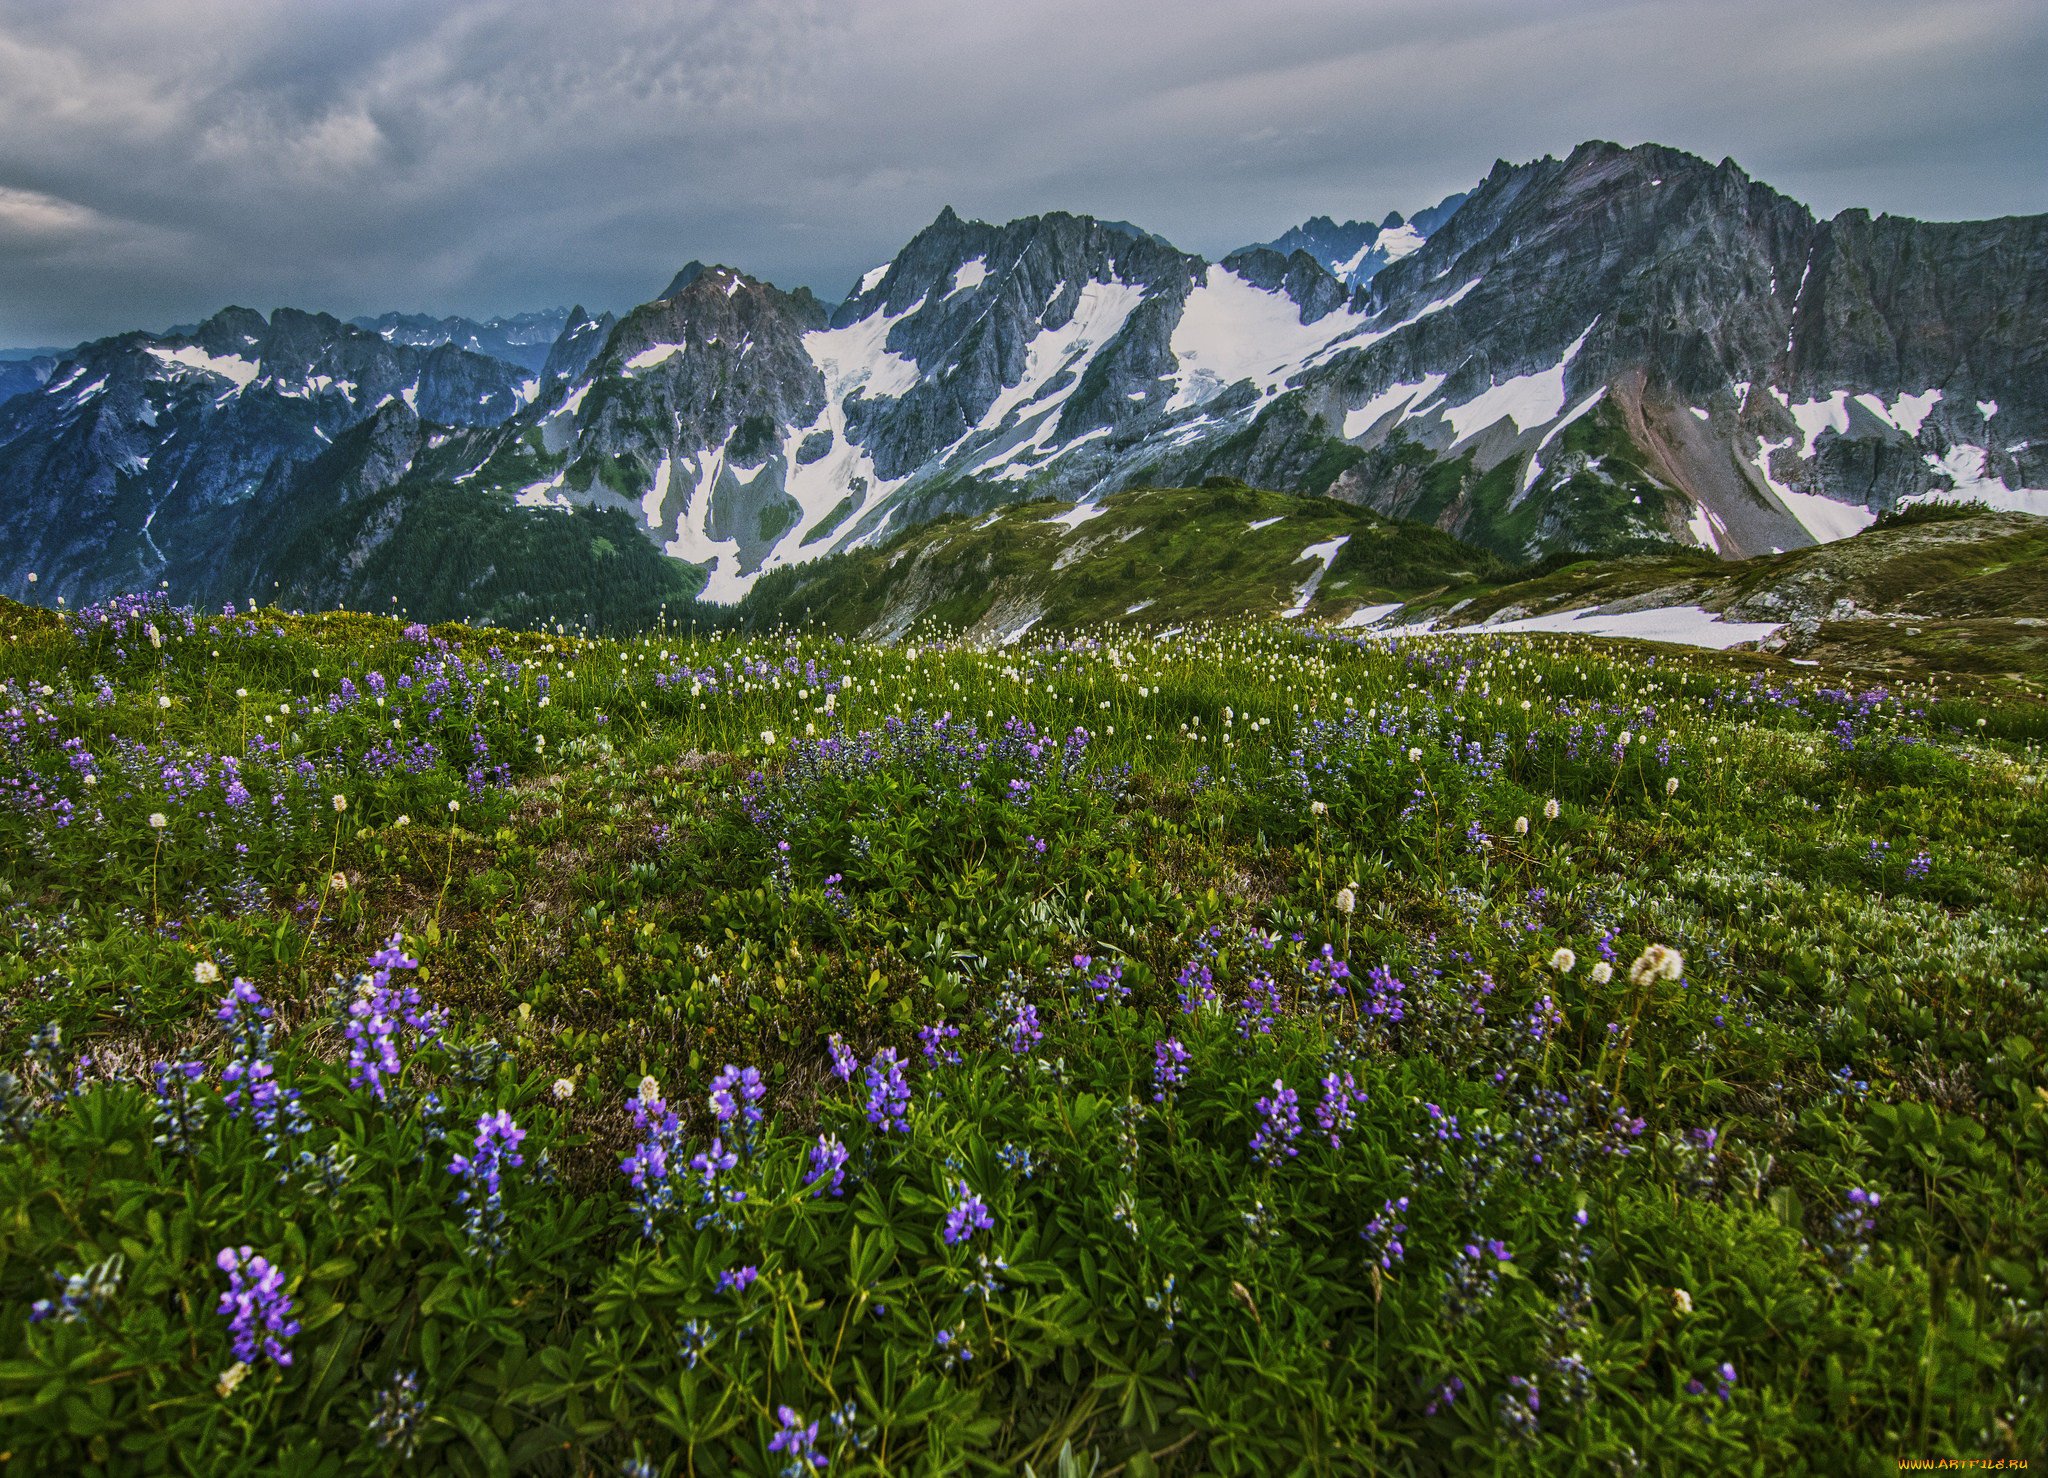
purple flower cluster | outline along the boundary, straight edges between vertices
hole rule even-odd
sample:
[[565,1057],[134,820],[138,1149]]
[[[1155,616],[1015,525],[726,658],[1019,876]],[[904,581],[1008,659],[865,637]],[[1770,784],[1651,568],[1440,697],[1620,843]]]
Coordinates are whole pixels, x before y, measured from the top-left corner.
[[714,1137],[706,1150],[692,1157],[690,1165],[700,1179],[700,1204],[711,1208],[694,1223],[696,1230],[711,1225],[736,1232],[738,1224],[729,1209],[747,1200],[747,1192],[736,1184],[723,1178],[735,1170],[739,1162],[739,1153],[724,1147],[721,1139]]
[[[811,1187],[811,1196],[815,1198],[828,1192],[836,1197],[842,1195],[845,1176],[844,1168],[851,1154],[835,1135],[821,1134],[809,1153],[809,1168],[803,1183]],[[831,1178],[829,1184],[823,1183],[828,1174]]]
[[410,1031],[414,1051],[439,1037],[446,1014],[439,1008],[423,1009],[424,1001],[415,984],[393,985],[392,971],[417,969],[419,962],[405,955],[397,933],[390,941],[369,959],[370,972],[358,978],[344,1009],[344,1035],[349,1045],[348,1061],[352,1072],[351,1087],[366,1088],[381,1102],[387,1100],[386,1078],[395,1079],[404,1069],[399,1050],[402,1032]]
[[759,1104],[767,1091],[758,1069],[750,1066],[744,1069],[728,1063],[723,1071],[712,1080],[708,1097],[708,1105],[718,1123],[734,1134],[737,1147],[744,1153],[750,1153],[754,1134],[762,1122],[763,1114]]
[[886,1133],[892,1130],[908,1132],[908,1110],[911,1094],[896,1052],[893,1048],[878,1049],[865,1071],[865,1079],[869,1092],[866,1108],[867,1121]]
[[794,1408],[778,1406],[777,1415],[780,1425],[768,1443],[768,1451],[784,1454],[789,1461],[781,1471],[782,1478],[803,1478],[811,1472],[822,1471],[830,1464],[828,1458],[816,1448],[819,1424],[814,1421],[806,1425]]
[[962,1061],[959,1051],[947,1044],[960,1035],[959,1028],[948,1024],[942,1019],[936,1023],[920,1028],[918,1033],[922,1054],[928,1063],[938,1062],[944,1065],[959,1065]]
[[237,977],[219,1003],[215,1015],[229,1030],[230,1059],[222,1072],[222,1082],[230,1087],[222,1102],[233,1118],[249,1112],[268,1146],[265,1158],[274,1157],[287,1133],[303,1132],[308,1125],[296,1090],[281,1089],[276,1081],[271,1049],[275,1015],[249,981]]
[[156,1084],[156,1113],[154,1123],[158,1130],[153,1142],[173,1154],[189,1155],[197,1152],[199,1135],[207,1121],[205,1104],[194,1092],[195,1086],[204,1073],[205,1065],[200,1062],[175,1063],[159,1062],[155,1064]]
[[1255,1159],[1263,1165],[1278,1165],[1299,1154],[1294,1144],[1302,1130],[1297,1094],[1276,1077],[1273,1083],[1274,1095],[1255,1100],[1254,1106],[1260,1116],[1261,1124],[1249,1145]]
[[1407,1230],[1406,1224],[1395,1219],[1407,1211],[1409,1204],[1408,1196],[1384,1201],[1381,1213],[1370,1220],[1359,1236],[1366,1242],[1368,1259],[1387,1271],[1404,1259],[1404,1247],[1398,1237]]
[[1452,1376],[1436,1388],[1422,1413],[1427,1417],[1449,1412],[1466,1388],[1465,1382],[1459,1376]]
[[1856,1186],[1847,1192],[1847,1205],[1831,1218],[1832,1242],[1823,1249],[1831,1261],[1844,1268],[1858,1264],[1868,1255],[1870,1238],[1876,1227],[1876,1214],[1881,1203],[1881,1195]]
[[1017,989],[1004,991],[993,1011],[999,1036],[1014,1056],[1027,1055],[1044,1036],[1035,1005]]
[[643,1138],[621,1162],[621,1170],[629,1176],[632,1187],[638,1194],[633,1205],[642,1218],[643,1238],[657,1238],[657,1221],[676,1206],[676,1187],[670,1176],[670,1160],[680,1161],[682,1153],[682,1133],[679,1119],[660,1096],[645,1091],[632,1096],[630,1107],[635,1127]]
[[1155,1065],[1154,1070],[1155,1088],[1154,1101],[1168,1102],[1174,1093],[1185,1085],[1190,1054],[1176,1038],[1169,1037],[1155,1044]]
[[942,1236],[946,1245],[953,1246],[971,1236],[976,1229],[992,1231],[994,1224],[992,1216],[982,1199],[974,1193],[968,1183],[964,1179],[958,1183],[956,1198],[949,1208]]
[[1467,1243],[1445,1276],[1446,1286],[1443,1301],[1447,1313],[1454,1321],[1465,1319],[1478,1310],[1498,1289],[1501,1268],[1513,1259],[1506,1243],[1498,1240]]
[[833,1033],[827,1041],[832,1061],[832,1071],[842,1082],[850,1082],[859,1065],[857,1056],[838,1033]]
[[1322,1078],[1323,1100],[1316,1106],[1315,1116],[1332,1149],[1342,1150],[1342,1133],[1349,1132],[1356,1120],[1357,1106],[1368,1102],[1368,1094],[1357,1088],[1353,1075],[1347,1072],[1342,1074],[1331,1073]]
[[230,1316],[229,1330],[236,1359],[249,1364],[266,1357],[281,1366],[290,1366],[293,1357],[283,1342],[299,1332],[299,1324],[291,1318],[294,1302],[285,1294],[285,1275],[264,1257],[252,1255],[252,1247],[223,1247],[217,1257],[217,1266],[229,1275],[230,1289],[222,1295],[216,1312]]
[[447,1169],[465,1182],[456,1197],[456,1204],[466,1206],[465,1226],[472,1248],[495,1260],[505,1248],[502,1171],[523,1165],[523,1158],[517,1151],[527,1132],[517,1126],[508,1111],[501,1110],[494,1114],[484,1114],[477,1119],[472,1155],[455,1155]]
[[737,1269],[721,1271],[716,1281],[715,1291],[720,1293],[729,1292],[744,1292],[758,1277],[758,1269],[750,1264]]
[[1539,1434],[1540,1392],[1533,1381],[1518,1375],[1511,1375],[1507,1378],[1508,1390],[1498,1399],[1497,1414],[1507,1435],[1518,1440],[1531,1441]]
[[1375,965],[1368,973],[1364,987],[1359,993],[1357,1005],[1362,1017],[1389,1023],[1400,1023],[1404,1018],[1403,995],[1406,985],[1383,965]]

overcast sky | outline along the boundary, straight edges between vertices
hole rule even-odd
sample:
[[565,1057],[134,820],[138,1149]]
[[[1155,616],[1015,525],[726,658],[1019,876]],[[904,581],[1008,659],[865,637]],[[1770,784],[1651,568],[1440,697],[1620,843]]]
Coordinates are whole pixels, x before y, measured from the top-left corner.
[[692,256],[836,299],[946,205],[994,221],[1058,208],[1132,220],[1211,257],[1317,214],[1375,219],[1470,187],[1500,156],[1519,163],[1594,138],[1672,144],[1718,161],[1723,155],[1825,215],[1853,205],[1936,220],[2048,212],[2048,5],[2038,0],[1673,0],[1262,0],[577,0],[572,4],[474,0],[0,0],[0,345],[56,343],[201,317],[225,305],[488,314],[577,302],[620,310],[652,296]]

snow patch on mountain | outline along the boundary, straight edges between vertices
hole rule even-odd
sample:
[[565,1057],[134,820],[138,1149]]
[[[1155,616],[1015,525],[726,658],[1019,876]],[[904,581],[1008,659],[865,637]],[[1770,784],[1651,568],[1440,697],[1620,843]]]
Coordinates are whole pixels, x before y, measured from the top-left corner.
[[1299,306],[1282,291],[1268,292],[1219,265],[1210,265],[1201,286],[1191,292],[1169,345],[1184,374],[1168,410],[1204,404],[1230,385],[1249,378],[1263,391],[1280,384],[1301,369],[1303,362],[1336,339],[1329,319],[1302,325]]
[[1465,404],[1444,411],[1455,430],[1454,447],[1504,418],[1510,419],[1520,433],[1557,419],[1565,407],[1565,373],[1594,327],[1590,323],[1553,368],[1498,383]]
[[148,352],[169,367],[173,365],[218,375],[233,381],[238,389],[245,389],[256,380],[261,367],[255,362],[234,355],[212,356],[196,344],[173,350],[150,345]]

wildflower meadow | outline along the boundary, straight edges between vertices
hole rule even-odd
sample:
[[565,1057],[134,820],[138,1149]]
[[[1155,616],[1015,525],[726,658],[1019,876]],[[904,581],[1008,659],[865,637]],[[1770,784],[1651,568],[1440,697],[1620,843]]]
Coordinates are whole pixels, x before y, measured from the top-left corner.
[[1271,623],[1160,631],[1114,626],[978,651],[933,635],[875,647],[807,631],[504,632],[353,615],[180,609],[160,594],[63,613],[0,604],[0,1474],[1098,1474],[1884,1474],[1923,1458],[2022,1458],[2048,1447],[2048,1172],[2046,711],[1934,673],[1888,687],[1778,660],[1527,636],[1392,640]]

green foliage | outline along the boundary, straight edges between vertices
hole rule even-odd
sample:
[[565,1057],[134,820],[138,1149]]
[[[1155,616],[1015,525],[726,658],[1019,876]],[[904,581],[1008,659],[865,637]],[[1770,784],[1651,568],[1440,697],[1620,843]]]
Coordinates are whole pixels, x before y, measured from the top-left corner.
[[1948,522],[1973,517],[1991,510],[1980,500],[1929,499],[1912,503],[1880,514],[1872,525],[1872,529],[1883,530]]

